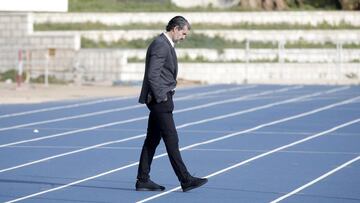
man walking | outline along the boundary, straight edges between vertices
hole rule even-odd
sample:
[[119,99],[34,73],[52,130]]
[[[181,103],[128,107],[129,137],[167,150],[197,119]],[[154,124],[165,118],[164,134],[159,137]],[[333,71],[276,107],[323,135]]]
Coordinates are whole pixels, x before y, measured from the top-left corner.
[[178,143],[179,141],[172,113],[174,108],[173,97],[175,91],[177,74],[178,70],[177,57],[174,48],[174,44],[179,42],[185,39],[191,28],[187,20],[181,16],[176,16],[170,20],[166,28],[166,32],[155,38],[148,48],[146,56],[145,72],[139,102],[145,103],[150,111],[148,122],[147,135],[143,145],[140,160],[137,177],[136,188],[137,191],[162,191],[166,188],[151,181],[149,174],[151,165],[156,148],[162,138],[163,138],[172,167],[180,182],[183,191],[185,192],[201,186],[207,182],[207,179],[193,177],[189,173],[181,157]]

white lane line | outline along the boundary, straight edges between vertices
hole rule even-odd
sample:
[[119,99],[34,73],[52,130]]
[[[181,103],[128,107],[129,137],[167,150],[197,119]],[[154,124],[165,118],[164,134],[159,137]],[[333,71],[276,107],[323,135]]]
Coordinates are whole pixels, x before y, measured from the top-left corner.
[[[29,111],[19,112],[8,114],[0,115],[0,119],[2,118],[6,118],[11,117],[25,115],[43,112],[52,111],[56,110],[65,109],[83,106],[91,105],[100,103],[118,101],[123,100],[136,98],[138,96],[124,96],[122,97],[109,98],[103,99],[95,100],[87,102],[83,102],[74,104],[59,106],[52,107],[39,109],[31,110]],[[215,86],[217,85],[205,85],[207,86],[199,85],[201,86],[185,87],[180,88],[181,91],[184,90],[201,89],[199,88]]]
[[[0,115],[0,119],[3,118],[5,118],[19,116],[37,113],[44,112],[53,111],[63,109],[73,108],[77,107],[90,105],[102,103],[106,102],[110,102],[123,100],[136,98],[136,96],[129,96],[125,97],[120,97],[103,99],[92,101],[79,103],[67,105],[59,106],[52,107],[39,109],[21,112],[14,113],[2,115]],[[199,86],[183,88],[180,88],[180,90],[196,89],[199,88],[211,86],[216,86],[214,85],[209,85],[205,86]]]
[[248,89],[257,87],[257,85],[246,85],[248,86],[243,86],[231,88],[222,89],[213,91],[206,92],[200,93],[195,94],[182,97],[183,99],[187,99],[197,97],[201,97],[209,95],[224,93],[226,93],[239,90]]
[[[256,134],[267,134],[286,135],[307,135],[312,132],[310,131],[290,131],[281,130],[277,131],[257,131]],[[194,137],[197,133],[198,135],[212,133],[229,133],[236,132],[233,130],[196,130],[192,129],[190,130],[181,130],[181,132],[186,133],[193,133],[194,135]],[[358,133],[344,132],[340,133],[335,133],[336,135],[343,136],[358,136]],[[132,131],[141,131],[143,132],[145,130],[135,129],[119,129],[119,131],[123,131],[127,132]]]
[[82,114],[74,116],[60,117],[62,118],[53,119],[42,121],[35,122],[17,125],[8,127],[0,128],[0,132],[3,131],[10,130],[14,129],[27,127],[37,125],[50,123],[68,120],[76,119],[81,118],[88,117],[110,113],[128,110],[142,107],[144,106],[139,104],[137,105],[127,106],[125,107],[112,109],[94,112]]
[[[333,151],[305,151],[297,150],[295,151],[286,150],[282,151],[279,151],[279,153],[284,153],[303,154],[314,154],[333,155],[339,154],[348,155],[360,155],[360,152],[353,152]],[[203,151],[208,152],[206,151],[213,152],[265,152],[268,150],[261,150],[241,149],[227,149],[219,148],[221,149],[207,148],[193,148],[192,151]],[[100,149],[115,149],[113,150],[120,149],[118,150],[127,149],[137,149],[139,148],[119,147],[104,147]],[[27,146],[29,147],[24,146],[24,148],[50,148],[53,146]],[[66,146],[59,146],[59,148],[66,148]],[[72,146],[73,149],[76,146]],[[56,148],[56,146],[53,147]]]
[[[182,129],[180,134],[183,133],[192,133],[194,137],[195,136],[200,136],[201,134],[218,133],[224,134],[227,133],[232,133],[237,131],[235,130],[193,130],[189,129],[189,130]],[[308,131],[259,131],[255,133],[258,134],[266,134],[287,135],[306,135],[312,132]],[[112,127],[114,128],[106,129],[101,129],[101,132],[112,132],[110,131],[119,132],[137,132],[142,133],[146,130],[142,129],[123,128],[119,127],[118,128]],[[79,128],[66,128],[46,127],[37,128],[37,129],[48,130],[75,130]],[[358,136],[358,133],[351,133],[343,132],[341,133],[335,133],[336,135],[341,136]],[[33,130],[33,128],[22,128],[29,130],[29,129]]]
[[148,116],[142,116],[144,117],[139,117],[131,119],[115,122],[99,125],[87,128],[80,129],[56,134],[40,137],[32,139],[23,140],[5,144],[0,145],[0,148],[26,143],[38,141],[48,139],[54,138],[62,136],[69,135],[77,133],[95,130],[101,128],[109,127],[111,126],[123,124],[138,121],[143,120],[148,118]]
[[[0,145],[0,148],[6,147],[14,145],[43,140],[58,137],[76,133],[94,130],[96,129],[108,127],[116,125],[128,123],[146,119],[149,117],[147,116],[142,116],[144,117],[139,117],[131,119],[115,122],[95,126],[71,131],[60,133],[47,136],[40,137],[32,139],[24,140]],[[200,105],[184,109],[177,110],[172,113],[178,113],[188,111],[192,111],[198,109],[204,108],[217,105],[226,103],[235,102],[247,99],[247,98],[257,96],[259,95],[270,94],[287,91],[294,89],[300,88],[299,86],[295,86],[295,87],[284,88],[277,90],[266,91],[261,93],[251,94],[239,97],[235,99],[224,100],[220,102],[214,102],[203,105]]]
[[270,202],[272,203],[276,203],[281,201],[295,194],[308,187],[309,187],[314,184],[318,182],[342,169],[359,160],[360,158],[360,156],[355,157],[357,158],[352,159],[341,165],[330,171],[315,179],[300,187],[294,190],[289,193],[278,198]]
[[[55,155],[34,161],[15,166],[3,169],[0,170],[0,173],[8,171],[13,170],[27,166],[51,160],[57,158],[62,157],[73,154],[101,147],[108,145],[113,144],[124,142],[145,137],[146,134],[142,134],[134,136],[118,140],[106,142],[94,145],[80,149],[60,154]],[[234,116],[263,109],[265,108],[269,108],[273,106],[282,104],[292,102],[306,98],[315,94],[309,94],[311,95],[307,95],[287,100],[257,107],[229,114],[214,117],[184,124],[176,127],[179,129],[190,126],[208,122],[216,120],[223,119]],[[13,146],[14,144],[11,145],[7,144],[9,145],[3,147]],[[21,144],[18,142],[16,142],[16,144]],[[322,94],[325,92],[319,92]],[[317,95],[320,93],[314,93]],[[190,111],[193,109],[187,109]],[[3,146],[1,145],[0,145],[1,148]],[[36,138],[35,141],[37,141]]]
[[[100,111],[88,113],[72,116],[63,117],[59,118],[42,121],[35,122],[22,124],[18,125],[1,128],[0,127],[0,131],[12,130],[13,129],[22,128],[37,125],[50,123],[62,121],[75,119],[88,117],[100,115],[110,113],[134,109],[143,107],[143,105],[141,104],[136,104],[138,105],[133,105],[119,108],[111,109]],[[178,101],[185,100],[205,95],[216,94],[222,93],[225,92],[229,92],[243,89],[247,89],[257,87],[254,85],[250,85],[248,86],[244,86],[227,89],[223,89],[204,93],[200,93],[186,96],[175,99],[173,100]]]
[[[293,102],[305,99],[314,96],[318,96],[324,94],[328,92],[333,92],[333,90],[331,90],[324,92],[320,92],[302,96],[282,101],[269,104],[248,109],[233,113],[214,117],[201,120],[183,124],[179,126],[177,126],[177,129],[179,129],[190,126],[208,122],[227,118],[251,112],[257,111],[263,109],[268,108],[279,105]],[[34,161],[11,167],[3,169],[0,170],[0,173],[28,166],[58,158],[85,151],[87,151],[93,149],[102,147],[107,145],[119,143],[128,141],[140,138],[145,137],[146,134],[141,134],[131,137],[122,139],[98,144],[72,151],[60,154],[55,155]]]
[[[268,108],[282,104],[294,102],[303,100],[303,99],[311,97],[323,95],[324,94],[332,93],[334,92],[333,90],[335,89],[332,89],[332,90],[324,92],[319,92],[311,94],[298,97],[282,101],[278,102],[276,102],[261,106],[252,108],[245,110],[228,114],[222,116],[214,117],[216,118],[202,120],[195,122],[194,123],[198,124],[210,121],[217,120],[232,116],[236,116],[242,114],[254,111],[255,110],[265,109]],[[338,92],[339,91],[343,89],[336,88]],[[355,99],[355,100],[359,97],[355,97],[357,98],[350,99],[351,101]],[[186,126],[186,124],[185,124],[181,126]],[[347,99],[346,101],[348,101]]]
[[17,169],[43,162],[58,158],[81,152],[86,151],[97,148],[112,144],[124,142],[129,141],[140,138],[145,137],[145,134],[141,134],[139,135],[130,137],[119,140],[106,142],[100,144],[94,145],[76,150],[63,153],[48,157],[34,161],[19,165],[3,169],[0,170],[0,173]]
[[[279,153],[303,154],[314,154],[335,155],[360,155],[360,152],[355,152],[333,151],[315,151],[287,150],[279,151]],[[29,149],[80,149],[84,147],[85,146],[74,146],[42,145],[38,145],[34,146],[28,145],[16,145],[18,146],[13,146],[8,148]],[[251,152],[249,153],[255,152],[259,153],[260,152],[265,152],[268,150],[262,150],[240,149],[218,148],[193,148],[187,150],[191,151],[195,151],[216,152]],[[104,147],[99,147],[95,149],[108,150],[141,150],[141,147],[110,147],[102,146]],[[166,150],[165,148],[159,147],[156,149],[160,151],[162,150]],[[332,135],[336,135],[333,132]]]
[[[85,146],[80,146],[74,145],[70,146],[66,145],[62,146],[56,145],[39,145],[35,146],[29,145],[19,145],[15,146],[8,147],[10,148],[16,148],[21,149],[19,148],[28,149],[26,148],[31,149],[80,149],[84,147]],[[113,150],[111,149],[118,150],[137,150],[142,149],[139,147],[98,147],[97,149],[106,149]],[[157,149],[161,150],[165,150],[165,148],[158,147]]]
[[[230,134],[217,138],[202,142],[197,143],[181,148],[180,151],[186,150],[188,149],[222,140],[256,130],[273,125],[291,120],[309,115],[322,111],[342,105],[350,103],[360,98],[360,96],[354,98],[322,107],[317,109],[292,116],[281,119],[267,123],[248,129],[240,131],[239,132]],[[139,162],[134,162],[134,163],[127,165],[108,171],[92,176],[69,183],[65,185],[61,186],[35,193],[22,197],[9,201],[7,202],[15,202],[27,199],[44,194],[55,191],[75,185],[86,181],[91,180],[116,172],[129,168],[133,166],[137,166]],[[157,159],[162,157],[167,156],[167,152],[154,157],[153,159]],[[174,189],[169,191],[175,191]]]
[[[37,113],[51,111],[63,109],[73,108],[77,107],[90,105],[102,103],[106,102],[110,102],[123,100],[136,98],[138,96],[127,96],[123,97],[109,98],[97,100],[87,102],[83,102],[74,104],[59,106],[52,107],[39,109],[21,112],[14,113],[2,115],[0,115],[0,119],[2,118],[6,118],[10,117],[19,116]],[[180,88],[180,90],[184,90],[195,89],[205,87],[214,86],[216,85],[209,85],[205,86],[196,86],[192,87]]]
[[[296,87],[292,87],[275,90],[266,91],[261,93],[251,94],[243,96],[236,98],[225,100],[220,101],[216,102],[212,102],[207,104],[201,105],[197,107],[191,107],[178,110],[174,111],[174,112],[179,113],[193,110],[202,108],[211,107],[211,106],[223,104],[235,102],[250,98],[259,96],[272,94],[284,92],[291,90],[302,88],[304,86],[294,86]],[[338,91],[344,90],[344,88],[338,88],[337,87]]]
[[121,97],[119,98],[115,98],[103,99],[87,102],[72,104],[68,105],[58,106],[46,108],[39,109],[21,112],[14,113],[2,115],[0,115],[0,119],[3,118],[7,118],[12,117],[25,115],[43,112],[53,111],[56,110],[73,108],[77,107],[90,105],[102,103],[107,102],[117,101],[129,99],[135,97]]
[[[269,155],[274,153],[285,149],[299,144],[307,141],[327,134],[337,130],[359,122],[360,122],[360,118],[353,120],[334,127],[325,131],[323,131],[314,135],[308,137],[291,143],[277,148],[272,150],[253,157],[244,161],[243,161],[231,166],[215,172],[211,174],[206,176],[205,178],[210,178],[228,171],[253,161]],[[139,201],[137,201],[137,203],[141,203],[149,201],[168,194],[177,190],[181,189],[180,185],[170,190],[147,198]]]

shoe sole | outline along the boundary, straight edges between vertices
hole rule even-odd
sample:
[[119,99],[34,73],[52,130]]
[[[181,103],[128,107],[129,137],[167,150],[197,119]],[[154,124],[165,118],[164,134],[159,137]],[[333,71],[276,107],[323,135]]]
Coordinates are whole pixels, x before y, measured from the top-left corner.
[[208,182],[208,180],[205,181],[199,185],[190,187],[182,190],[184,191],[182,192],[186,192],[196,188],[200,187]]
[[136,191],[163,191],[166,189],[156,189],[142,188],[136,188]]

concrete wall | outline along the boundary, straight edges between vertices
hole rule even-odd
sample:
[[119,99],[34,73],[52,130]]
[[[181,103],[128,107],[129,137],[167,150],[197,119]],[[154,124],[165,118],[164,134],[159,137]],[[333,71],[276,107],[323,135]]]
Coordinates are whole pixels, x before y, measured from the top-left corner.
[[[334,42],[353,43],[360,44],[360,30],[264,30],[260,31],[250,30],[195,30],[191,33],[206,35],[204,36],[213,37],[217,36],[230,41],[236,41],[240,42],[246,40],[269,42],[285,41],[292,42],[302,40],[315,43]],[[153,38],[165,31],[157,30],[116,30],[112,31],[43,31],[40,33],[46,33],[49,35],[58,35],[62,33],[74,34],[98,42],[98,41],[113,42],[120,40],[131,40],[144,39],[142,40]]]
[[140,13],[142,12],[130,13],[49,13],[36,13],[34,16],[35,23],[44,23],[48,22],[57,23],[74,23],[99,22],[110,25],[120,25],[136,23],[143,23],[147,24],[152,23],[159,23],[164,24],[164,27],[171,18],[177,15],[182,15],[188,19],[190,23],[200,23],[198,24],[209,23],[225,24],[252,23],[259,24],[278,23],[301,24],[307,24],[316,25],[325,22],[329,24],[334,25],[344,22],[353,25],[360,26],[360,12],[356,11],[351,12],[335,11],[298,11],[294,12],[282,11],[280,12],[215,12],[168,12],[164,13],[158,12]]
[[4,39],[21,37],[25,37],[33,32],[33,16],[31,15],[20,13],[1,13],[0,11],[0,39]]
[[123,56],[123,52],[116,50],[112,50],[86,49],[82,49],[78,51],[75,60],[75,65],[74,65],[77,69],[77,73],[81,75],[82,79],[86,81],[113,81],[121,79],[122,69],[126,66],[127,62],[125,57]]
[[[251,49],[247,52],[243,49],[226,49],[222,50],[208,49],[176,49],[177,54],[178,58],[186,57],[190,59],[197,59],[201,58],[208,61],[223,61],[227,62],[232,61],[240,61],[245,62],[247,56],[249,61],[269,60],[273,60],[281,58],[286,62],[315,63],[323,62],[326,63],[332,63],[340,61],[345,62],[350,62],[354,61],[359,60],[360,53],[360,49],[343,49],[341,53],[336,49],[288,49],[282,50],[280,58],[278,49]],[[114,49],[121,53],[124,57],[129,58],[134,58],[140,60],[144,60],[146,55],[146,49]]]
[[68,0],[50,0],[52,1],[46,0],[10,0],[12,1],[6,0],[0,0],[0,11],[15,11],[20,12],[18,11],[27,12],[33,11],[36,12],[66,12],[68,9]]
[[[216,64],[212,63],[181,63],[179,66],[179,72],[178,77],[182,79],[199,81],[207,83],[255,83],[290,84],[360,84],[360,70],[358,64],[352,63],[343,64],[341,67],[336,64],[315,64],[317,63],[309,64],[290,64],[268,63],[244,64],[246,63],[220,63]],[[129,64],[123,69],[122,80],[142,80],[144,69],[144,63],[132,63],[134,64]]]
[[80,49],[81,44],[81,40],[80,36],[72,34],[56,33],[57,34],[47,33],[34,33],[33,28],[33,15],[30,13],[0,13],[0,71],[3,71],[16,68],[18,63],[18,54],[19,50],[25,51],[28,50],[34,50],[54,48],[57,49],[68,49],[75,50]]
[[[29,50],[34,54],[29,67],[37,74],[42,74],[45,66],[50,68],[50,74],[60,74],[62,78],[93,81],[142,80],[145,63],[126,63],[126,58],[137,55],[141,57],[145,56],[145,50],[122,50],[80,49],[80,34],[58,32],[34,32],[32,27],[34,18],[31,14],[11,13],[0,13],[0,64],[0,70],[3,71],[17,66],[18,50]],[[325,59],[333,55],[334,51],[321,50],[321,55],[314,58],[309,57],[318,54],[318,50],[310,50],[310,55],[304,54],[302,50],[285,51],[282,55],[290,60],[294,57],[298,60],[311,60],[310,63],[192,63],[180,63],[179,77],[184,79],[197,80],[210,83],[220,82],[224,83],[241,83],[245,81],[251,83],[341,83],[359,84],[359,63],[339,63]],[[213,50],[178,50],[179,57],[187,55],[193,57],[203,56],[212,59],[235,60],[243,58],[248,55],[250,60],[264,57],[273,58],[277,55],[277,50],[252,50],[247,54],[242,50],[236,50],[228,49],[220,52]],[[331,33],[341,39],[344,35],[358,43],[358,30],[348,33],[344,31]],[[343,50],[341,57],[347,60],[359,59],[359,50]],[[334,17],[325,15],[333,20],[341,16],[353,17],[348,21],[355,24],[360,21],[353,21],[358,15],[350,11],[349,15],[340,13]],[[49,57],[49,48],[54,48],[56,52],[55,56]],[[238,31],[231,30],[229,36],[239,35]],[[111,21],[119,20],[112,15],[107,15]],[[145,14],[148,15],[168,15],[173,16],[173,14]],[[83,19],[88,20],[89,16],[85,14]],[[319,64],[315,59],[326,62]],[[97,21],[98,17],[94,14],[93,19]],[[142,16],[146,19],[152,19],[147,16]],[[133,19],[129,22],[136,22],[137,19]],[[281,15],[279,14],[267,13],[271,15]],[[64,14],[64,19],[69,18]],[[313,37],[320,33],[314,33]],[[353,33],[356,39],[352,39]],[[295,11],[294,16],[299,14]],[[132,35],[128,33],[123,36]],[[255,32],[250,35],[255,36]],[[199,13],[195,15],[204,15]],[[135,13],[130,15],[134,17]],[[276,38],[275,34],[272,38]]]
[[[310,63],[179,63],[179,78],[189,80],[194,80],[209,83],[267,83],[298,84],[360,84],[360,68],[359,63],[339,63],[335,62],[321,63],[312,62]],[[31,67],[31,74],[35,77],[44,73],[46,66],[49,66],[49,74],[61,79],[78,81],[76,83],[89,82],[102,82],[121,81],[125,82],[142,81],[144,72],[144,62],[138,63],[127,63],[126,58],[132,55],[123,50],[105,49],[81,49],[75,52],[70,50],[67,51],[57,52],[56,56],[47,62],[42,60],[47,50],[33,52],[33,60],[31,65],[24,64],[27,67]],[[145,52],[145,50],[138,50],[140,51]],[[134,52],[131,54],[138,54]]]
[[220,8],[225,8],[230,7],[236,5],[241,1],[239,0],[231,0],[233,1],[225,0],[195,0],[197,1],[191,0],[171,0],[172,3],[179,7],[187,8],[196,7],[208,7],[208,6]]

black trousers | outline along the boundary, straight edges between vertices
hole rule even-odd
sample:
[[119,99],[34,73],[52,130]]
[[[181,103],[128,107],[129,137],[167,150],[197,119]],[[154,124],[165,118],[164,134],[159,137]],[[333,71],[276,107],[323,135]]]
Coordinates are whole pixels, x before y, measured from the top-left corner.
[[153,158],[157,147],[162,137],[165,144],[167,152],[169,159],[174,171],[178,178],[180,182],[186,182],[189,176],[188,171],[181,157],[178,144],[179,140],[174,121],[172,112],[174,108],[172,97],[172,93],[167,94],[168,99],[166,102],[158,103],[154,101],[150,102],[147,106],[150,111],[148,122],[147,135],[145,140],[143,146],[141,154],[140,159],[137,178],[144,181],[149,179],[149,175]]

